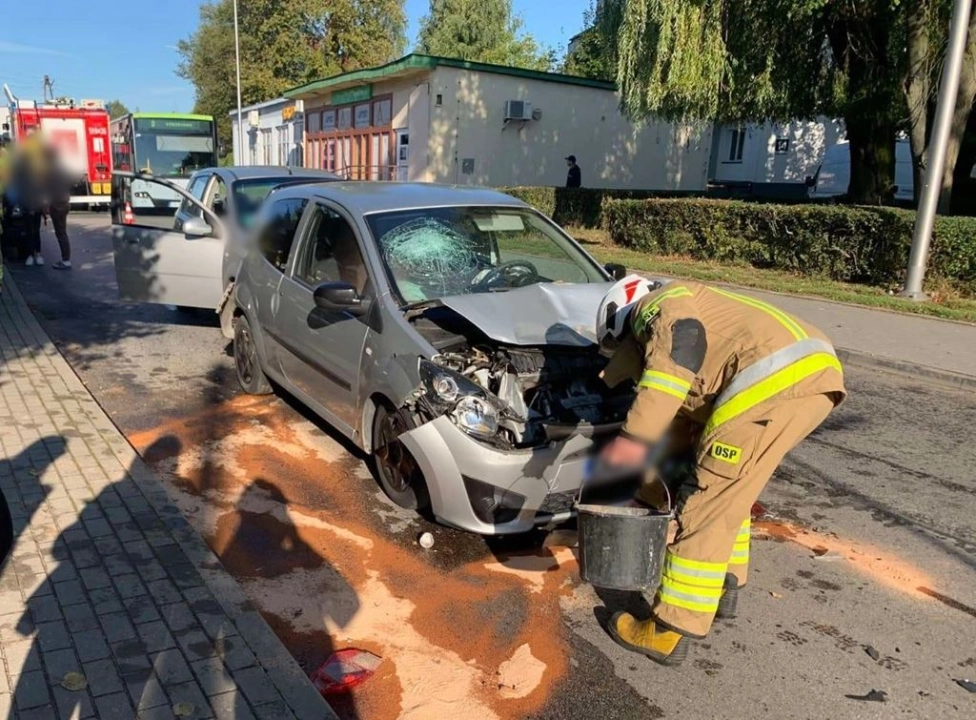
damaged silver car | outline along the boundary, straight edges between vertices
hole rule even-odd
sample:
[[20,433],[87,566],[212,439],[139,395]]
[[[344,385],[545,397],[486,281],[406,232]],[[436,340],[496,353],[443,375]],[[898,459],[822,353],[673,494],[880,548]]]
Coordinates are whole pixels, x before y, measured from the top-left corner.
[[592,337],[597,306],[621,268],[604,268],[543,215],[512,197],[492,191],[413,184],[337,183],[275,189],[264,205],[255,242],[237,279],[234,354],[240,385],[250,393],[271,392],[271,381],[291,393],[374,458],[376,476],[386,494],[401,507],[427,510],[441,522],[482,534],[516,533],[569,518],[593,443],[619,429],[632,398],[632,388],[609,392],[597,376],[605,363]]

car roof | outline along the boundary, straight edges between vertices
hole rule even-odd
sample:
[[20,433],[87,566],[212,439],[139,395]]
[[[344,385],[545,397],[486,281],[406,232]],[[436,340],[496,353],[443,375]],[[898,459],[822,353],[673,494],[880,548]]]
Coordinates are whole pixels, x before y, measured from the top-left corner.
[[198,171],[193,175],[216,173],[231,181],[254,179],[284,177],[309,178],[315,180],[340,180],[339,175],[323,170],[284,166],[226,166],[224,167],[213,167]]
[[337,202],[348,210],[359,214],[419,208],[454,206],[504,206],[522,208],[530,207],[525,203],[511,196],[494,190],[423,183],[375,182],[345,182],[312,184],[280,189],[277,194],[279,198],[286,193],[290,196],[317,197]]

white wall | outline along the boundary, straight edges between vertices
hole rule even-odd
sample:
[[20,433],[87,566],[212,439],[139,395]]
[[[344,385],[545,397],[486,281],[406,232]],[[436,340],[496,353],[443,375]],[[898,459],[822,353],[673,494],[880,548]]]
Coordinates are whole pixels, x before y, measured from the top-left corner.
[[[304,118],[301,101],[282,100],[273,104],[258,106],[259,122],[258,127],[254,128],[249,125],[249,113],[256,108],[243,108],[245,144],[243,156],[240,151],[240,138],[235,110],[232,115],[234,165],[244,166],[269,164],[274,165],[290,165],[301,166],[304,131]],[[284,107],[296,106],[296,112],[292,119],[286,122],[283,118]],[[287,149],[281,146],[279,128],[286,134]],[[265,140],[270,142],[266,163]]]
[[[711,127],[700,129],[657,122],[638,130],[619,113],[616,93],[601,89],[486,73],[439,67],[432,73],[430,95],[429,180],[437,182],[498,186],[509,185],[565,185],[567,168],[564,158],[572,153],[578,157],[584,187],[703,190],[707,179],[710,154]],[[526,100],[543,113],[539,121],[504,124],[504,109],[506,100]],[[462,173],[463,159],[474,159],[474,171],[468,175]],[[440,108],[435,104],[438,93],[443,97]]]
[[[745,140],[743,144],[742,160],[738,162],[731,159],[730,151],[736,128],[725,124],[719,128],[714,166],[713,179],[720,181],[746,181],[756,183],[803,183],[806,177],[814,175],[823,158],[827,146],[835,144],[842,138],[844,132],[843,123],[827,118],[822,118],[815,121],[798,121],[745,126]],[[788,141],[786,153],[776,153],[777,139]]]

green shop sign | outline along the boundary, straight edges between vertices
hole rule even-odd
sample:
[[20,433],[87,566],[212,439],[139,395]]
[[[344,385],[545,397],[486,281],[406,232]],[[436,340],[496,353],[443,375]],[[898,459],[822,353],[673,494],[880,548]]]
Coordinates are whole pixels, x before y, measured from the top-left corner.
[[335,106],[365,101],[371,99],[372,95],[372,85],[361,85],[347,88],[333,92],[331,96],[331,105]]

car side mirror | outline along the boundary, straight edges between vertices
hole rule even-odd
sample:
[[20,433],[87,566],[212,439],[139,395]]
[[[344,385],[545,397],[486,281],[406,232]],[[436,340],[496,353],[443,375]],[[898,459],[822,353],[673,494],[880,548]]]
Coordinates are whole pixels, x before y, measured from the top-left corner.
[[208,237],[212,235],[213,229],[204,219],[197,217],[192,217],[185,221],[182,228],[184,235],[188,238],[195,238]]
[[335,312],[347,312],[355,316],[362,316],[366,311],[366,305],[356,289],[350,284],[342,282],[325,282],[316,287],[313,293],[314,301],[317,307],[323,310]]
[[812,188],[815,184],[815,180],[813,176],[806,176],[805,181],[806,188],[807,187]]
[[606,271],[612,276],[614,280],[623,280],[627,275],[627,269],[624,265],[617,263],[610,263],[605,266]]

